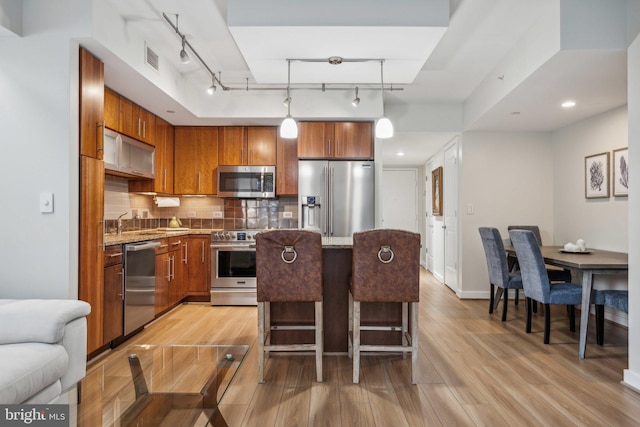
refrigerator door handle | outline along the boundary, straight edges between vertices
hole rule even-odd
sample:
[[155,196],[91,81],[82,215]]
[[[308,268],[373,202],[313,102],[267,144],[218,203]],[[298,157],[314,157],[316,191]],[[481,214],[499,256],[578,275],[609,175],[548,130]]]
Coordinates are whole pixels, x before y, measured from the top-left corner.
[[333,204],[334,188],[334,169],[332,166],[330,169],[330,186],[329,190],[331,199],[329,205],[329,221],[330,235],[333,236],[334,232],[333,226],[334,222],[333,220],[334,218],[334,208]]
[[[328,188],[329,190],[329,184],[328,167],[324,167],[324,192],[325,194],[323,195],[325,199],[325,212],[329,207],[329,193]],[[327,236],[327,223],[326,218],[323,222],[321,218],[321,220],[323,223],[323,235]]]

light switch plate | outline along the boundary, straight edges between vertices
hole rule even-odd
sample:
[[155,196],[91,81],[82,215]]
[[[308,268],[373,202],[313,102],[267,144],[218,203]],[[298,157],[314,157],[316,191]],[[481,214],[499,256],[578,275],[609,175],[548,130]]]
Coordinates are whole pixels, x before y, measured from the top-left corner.
[[44,193],[40,193],[40,212],[43,213],[52,213],[54,208],[53,203],[53,193],[47,192],[42,192]]

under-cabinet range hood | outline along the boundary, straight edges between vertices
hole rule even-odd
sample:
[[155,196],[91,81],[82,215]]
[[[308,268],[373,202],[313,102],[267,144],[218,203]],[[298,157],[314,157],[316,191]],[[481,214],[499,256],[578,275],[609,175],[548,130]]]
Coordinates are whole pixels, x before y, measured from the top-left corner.
[[106,173],[125,177],[144,178],[154,179],[154,157],[155,147],[105,128],[103,141],[104,147],[104,163]]

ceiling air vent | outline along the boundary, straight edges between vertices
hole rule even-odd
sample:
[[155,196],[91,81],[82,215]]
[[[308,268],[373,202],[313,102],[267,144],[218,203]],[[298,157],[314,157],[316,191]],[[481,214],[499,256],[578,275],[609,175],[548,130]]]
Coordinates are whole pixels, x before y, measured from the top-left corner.
[[145,63],[147,64],[157,71],[159,71],[159,59],[158,54],[149,47],[145,41]]

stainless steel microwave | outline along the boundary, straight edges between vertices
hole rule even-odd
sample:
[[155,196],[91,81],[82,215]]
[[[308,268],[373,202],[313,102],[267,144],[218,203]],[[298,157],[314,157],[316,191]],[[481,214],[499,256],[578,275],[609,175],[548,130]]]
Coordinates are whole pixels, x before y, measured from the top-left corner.
[[243,198],[275,198],[275,166],[218,166],[218,186],[217,193],[218,197]]

